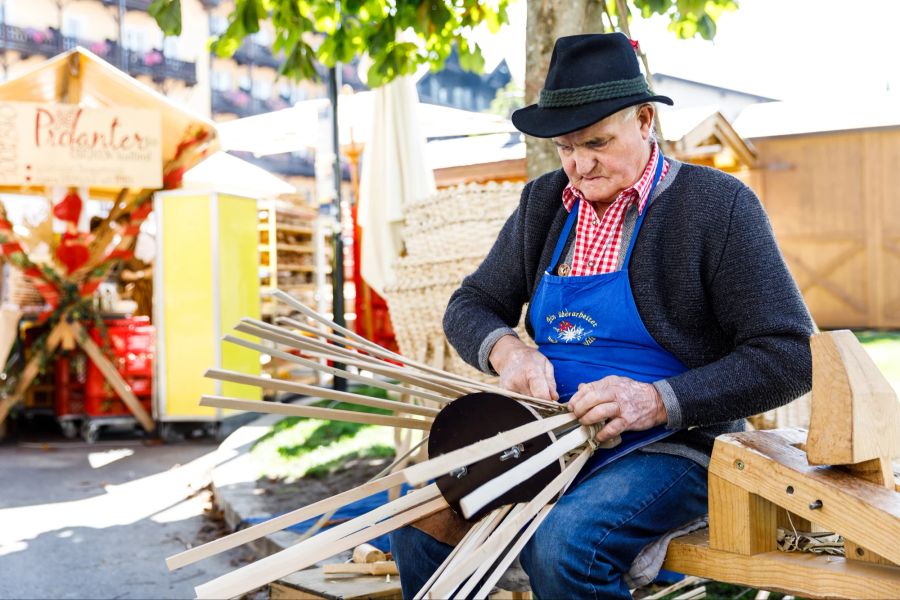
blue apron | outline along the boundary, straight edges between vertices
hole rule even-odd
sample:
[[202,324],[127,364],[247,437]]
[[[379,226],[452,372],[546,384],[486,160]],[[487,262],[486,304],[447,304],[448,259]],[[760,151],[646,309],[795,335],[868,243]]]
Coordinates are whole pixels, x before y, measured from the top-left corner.
[[[628,270],[630,258],[647,210],[638,217],[621,270],[609,273],[586,276],[558,276],[552,274],[558,264],[570,232],[578,218],[579,206],[577,201],[572,208],[561,234],[548,270],[544,273],[531,302],[530,310],[531,320],[539,350],[553,365],[557,389],[561,402],[567,402],[578,389],[579,384],[599,380],[611,374],[649,383],[685,372],[687,368],[673,355],[658,344],[648,332],[639,315],[631,289]],[[675,433],[662,425],[645,431],[622,433],[622,444],[612,449],[598,449],[582,470],[578,480],[582,479],[602,466],[634,450]],[[651,196],[661,177],[664,158],[660,155],[650,191]]]

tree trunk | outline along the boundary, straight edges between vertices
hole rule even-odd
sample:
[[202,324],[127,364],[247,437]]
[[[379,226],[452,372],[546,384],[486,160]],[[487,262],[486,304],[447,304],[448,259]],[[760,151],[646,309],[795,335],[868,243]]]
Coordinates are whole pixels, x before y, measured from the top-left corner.
[[[526,63],[525,104],[529,105],[537,102],[548,68],[555,40],[561,36],[585,33],[598,33],[606,31],[602,19],[602,3],[595,0],[528,0],[526,31]],[[560,167],[558,155],[551,141],[526,136],[526,147],[527,174],[530,179]]]

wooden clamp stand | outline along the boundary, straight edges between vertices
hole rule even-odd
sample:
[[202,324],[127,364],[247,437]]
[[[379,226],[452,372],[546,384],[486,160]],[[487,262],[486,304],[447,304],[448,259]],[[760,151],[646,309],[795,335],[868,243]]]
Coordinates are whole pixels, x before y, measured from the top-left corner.
[[[681,573],[809,597],[900,598],[900,498],[890,459],[900,453],[900,407],[896,394],[851,332],[838,331],[814,335],[811,341],[813,360],[813,391],[810,430],[770,430],[723,435],[716,440],[709,468],[709,530],[676,539],[671,542],[664,567]],[[845,557],[784,552],[776,548],[776,528],[810,530],[812,526],[844,535]]]

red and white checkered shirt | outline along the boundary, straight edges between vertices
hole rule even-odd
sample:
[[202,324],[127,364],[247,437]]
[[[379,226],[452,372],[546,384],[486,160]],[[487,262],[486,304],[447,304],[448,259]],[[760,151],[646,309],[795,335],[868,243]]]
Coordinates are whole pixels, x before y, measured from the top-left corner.
[[[600,218],[591,203],[583,199],[582,193],[570,184],[563,190],[562,201],[567,211],[571,211],[576,200],[580,200],[575,237],[575,251],[569,275],[578,276],[601,274],[612,272],[617,269],[620,245],[625,215],[629,207],[636,203],[639,215],[643,212],[649,197],[650,188],[660,155],[657,143],[654,139],[649,160],[643,173],[636,183],[621,192]],[[669,167],[668,162],[664,160],[660,180],[665,177]]]

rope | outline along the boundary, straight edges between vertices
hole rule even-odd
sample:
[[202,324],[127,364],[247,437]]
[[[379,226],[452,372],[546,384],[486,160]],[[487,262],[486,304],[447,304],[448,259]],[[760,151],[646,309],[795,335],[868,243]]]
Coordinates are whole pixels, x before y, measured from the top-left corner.
[[565,88],[554,90],[545,89],[541,90],[538,105],[542,108],[552,108],[576,106],[603,100],[609,100],[649,92],[649,85],[642,74],[632,79],[614,81],[574,88]]

